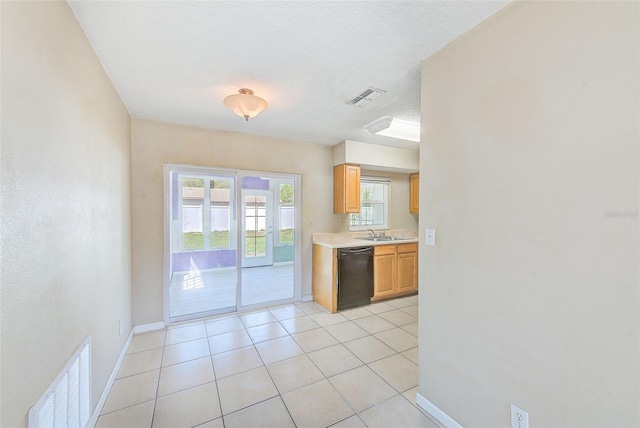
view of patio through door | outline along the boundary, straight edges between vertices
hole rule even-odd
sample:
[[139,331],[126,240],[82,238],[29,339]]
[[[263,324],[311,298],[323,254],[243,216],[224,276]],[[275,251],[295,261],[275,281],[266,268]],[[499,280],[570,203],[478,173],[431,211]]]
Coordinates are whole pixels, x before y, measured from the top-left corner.
[[242,194],[243,202],[243,207],[242,211],[244,216],[243,221],[243,256],[242,267],[268,266],[273,264],[273,226],[272,222],[273,212],[273,191],[269,190],[243,190]]
[[168,237],[166,299],[168,321],[176,321],[292,301],[297,295],[296,279],[297,265],[296,230],[299,226],[295,196],[299,178],[294,175],[255,173],[174,166],[166,166],[165,171],[167,182]]

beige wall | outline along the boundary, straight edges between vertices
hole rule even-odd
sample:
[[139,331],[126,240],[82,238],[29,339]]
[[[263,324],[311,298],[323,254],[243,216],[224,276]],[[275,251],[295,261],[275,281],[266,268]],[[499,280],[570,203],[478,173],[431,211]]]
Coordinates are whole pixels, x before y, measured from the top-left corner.
[[341,143],[337,144],[332,147],[332,155],[333,165],[337,165],[347,163],[359,164],[364,168],[409,173],[417,172],[419,169],[419,150],[392,147],[360,142],[350,140],[346,140]]
[[420,257],[420,393],[464,426],[509,426],[511,402],[528,411],[531,426],[639,426],[639,168],[639,4],[635,2],[517,2],[424,61],[422,73],[421,228],[437,228],[437,247],[423,247]]
[[[163,205],[163,165],[167,163],[233,169],[302,174],[302,273],[301,296],[311,296],[311,234],[315,232],[335,232],[349,228],[340,225],[340,219],[345,216],[333,215],[331,147],[265,138],[243,134],[220,132],[139,119],[132,119],[133,218],[133,303],[134,325],[138,325],[162,321],[164,304],[163,283],[164,210]],[[391,190],[392,206],[390,215],[392,228],[417,228],[417,217],[408,213],[408,175],[388,172],[371,173],[392,178]],[[309,227],[309,219],[314,226]]]
[[[330,147],[264,138],[243,134],[219,132],[144,120],[134,119],[132,123],[133,207],[133,299],[134,326],[163,320],[163,247],[164,243],[163,202],[163,167],[165,163],[248,170],[302,174],[302,209],[303,227],[301,239],[302,247],[302,275],[301,296],[311,295],[311,233],[333,231],[335,222],[332,210],[332,172]],[[310,219],[313,224],[312,228],[307,225]]]
[[[26,416],[30,406],[46,391],[85,337],[91,334],[93,341],[93,407],[97,403],[131,329],[130,138],[130,117],[66,2],[2,2],[1,172],[2,241],[1,275],[1,427],[26,426]],[[124,317],[125,332],[119,337],[119,317]]]

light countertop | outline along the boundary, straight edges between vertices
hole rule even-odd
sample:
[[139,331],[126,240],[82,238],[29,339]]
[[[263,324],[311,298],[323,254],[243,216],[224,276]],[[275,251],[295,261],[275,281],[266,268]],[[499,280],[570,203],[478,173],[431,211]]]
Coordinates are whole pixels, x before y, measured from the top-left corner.
[[311,236],[314,244],[330,248],[362,247],[366,246],[389,245],[394,245],[406,243],[414,243],[418,242],[418,233],[417,229],[393,229],[386,231],[386,235],[400,238],[404,238],[397,240],[374,241],[359,239],[370,236],[369,231],[334,233],[315,233]]

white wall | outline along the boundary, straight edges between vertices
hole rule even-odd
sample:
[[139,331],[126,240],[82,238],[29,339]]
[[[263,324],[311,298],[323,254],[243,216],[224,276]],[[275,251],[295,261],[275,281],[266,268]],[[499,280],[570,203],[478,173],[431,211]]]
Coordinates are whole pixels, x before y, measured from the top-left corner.
[[[133,203],[133,307],[134,325],[163,321],[163,247],[164,243],[163,202],[163,167],[165,163],[248,170],[302,174],[302,207],[303,227],[301,239],[302,243],[302,296],[311,295],[311,233],[333,231],[336,223],[332,210],[332,180],[331,147],[258,137],[244,134],[220,132],[144,120],[134,119],[132,123]],[[307,227],[310,219],[313,226]]]
[[[86,336],[93,336],[92,406],[96,403],[114,367],[131,327],[130,117],[66,2],[3,2],[1,6],[2,56],[1,120],[1,260],[1,427],[26,426],[26,416],[30,406],[45,392]],[[118,335],[119,317],[124,317],[125,333]]]
[[530,426],[545,427],[560,426],[639,427],[639,178],[639,2],[516,2],[424,61],[422,73],[422,118],[420,228],[437,228],[437,247],[423,247],[420,256],[420,394],[465,426],[510,426],[509,405],[514,402],[530,414]]

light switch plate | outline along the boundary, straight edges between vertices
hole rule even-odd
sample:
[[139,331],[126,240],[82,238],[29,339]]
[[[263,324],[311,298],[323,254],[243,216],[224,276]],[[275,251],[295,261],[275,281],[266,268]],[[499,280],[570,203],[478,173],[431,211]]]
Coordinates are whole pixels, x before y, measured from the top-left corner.
[[425,240],[425,245],[430,246],[435,246],[435,242],[436,230],[434,229],[426,229]]

